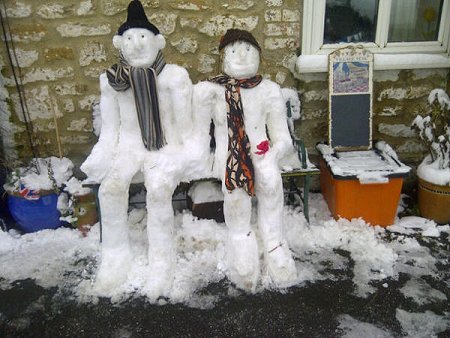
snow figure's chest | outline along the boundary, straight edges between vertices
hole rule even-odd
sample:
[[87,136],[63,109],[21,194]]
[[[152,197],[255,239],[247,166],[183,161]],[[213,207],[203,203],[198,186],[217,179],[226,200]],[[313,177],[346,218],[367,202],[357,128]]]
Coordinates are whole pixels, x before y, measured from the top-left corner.
[[119,108],[120,113],[121,129],[122,132],[128,132],[132,133],[136,132],[140,132],[140,129],[138,119],[136,104],[133,93],[131,89],[126,89],[128,90],[122,92],[118,92],[116,98]]
[[[129,132],[140,131],[138,112],[136,104],[135,95],[131,88],[121,92],[117,92],[116,98],[120,111],[120,116],[122,132]],[[167,99],[164,94],[164,91],[158,90],[158,84],[157,82],[158,106],[160,116],[164,115],[164,112],[167,105]],[[162,125],[164,122],[164,117],[161,120]],[[151,113],[151,109],[146,112],[149,114]],[[150,105],[150,102],[147,103]]]
[[[248,89],[240,89],[240,97],[242,105],[244,122],[247,132],[254,130],[256,131],[261,129],[265,130],[267,111],[267,100],[261,92],[258,87]],[[226,101],[225,96],[225,89],[223,89],[217,94],[218,96],[217,107],[215,115],[215,119],[219,125],[227,126],[227,115],[229,102]]]

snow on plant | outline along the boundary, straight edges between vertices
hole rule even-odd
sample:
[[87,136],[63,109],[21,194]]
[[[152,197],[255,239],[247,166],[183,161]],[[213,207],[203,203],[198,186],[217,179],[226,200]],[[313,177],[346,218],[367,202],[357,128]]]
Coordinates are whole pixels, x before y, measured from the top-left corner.
[[38,158],[32,159],[26,167],[19,167],[12,170],[7,179],[4,188],[9,194],[21,195],[32,192],[36,194],[40,191],[53,191],[58,193],[63,184],[72,176],[73,164],[69,159],[65,158],[60,159],[56,157],[50,157],[46,158]]
[[428,99],[428,103],[429,107],[426,116],[418,115],[412,123],[412,128],[418,132],[420,138],[429,150],[429,154],[431,157],[431,163],[437,163],[439,169],[443,169],[450,168],[450,130],[449,126],[450,122],[450,101],[449,97],[443,89],[435,89],[430,92]]

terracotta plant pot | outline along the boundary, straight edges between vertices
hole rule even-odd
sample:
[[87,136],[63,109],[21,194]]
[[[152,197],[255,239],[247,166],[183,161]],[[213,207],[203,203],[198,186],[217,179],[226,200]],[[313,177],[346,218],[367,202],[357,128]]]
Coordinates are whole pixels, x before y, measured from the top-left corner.
[[422,216],[423,217],[434,220],[437,224],[445,224],[450,223],[450,186],[444,186],[438,185],[431,183],[419,178],[418,193],[418,197],[419,209]]
[[82,233],[84,237],[86,234],[89,230],[91,226],[92,226],[98,221],[98,217],[95,198],[95,195],[91,193],[91,194],[75,196],[74,207],[74,216],[78,218],[77,223],[77,227]]

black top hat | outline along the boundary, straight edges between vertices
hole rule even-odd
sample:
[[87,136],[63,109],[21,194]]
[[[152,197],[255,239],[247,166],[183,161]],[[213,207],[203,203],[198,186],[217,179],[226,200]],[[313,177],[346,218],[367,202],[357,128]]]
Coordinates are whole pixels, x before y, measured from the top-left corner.
[[139,0],[132,0],[128,6],[128,13],[126,22],[121,25],[118,30],[118,35],[122,35],[125,31],[131,28],[144,28],[149,30],[156,35],[161,34],[157,27],[150,23],[145,13],[143,6]]
[[251,33],[247,31],[238,29],[228,29],[224,36],[223,35],[220,41],[219,50],[221,50],[229,44],[233,43],[237,41],[243,41],[247,42],[251,44],[258,49],[259,52],[261,52],[261,48],[257,41]]

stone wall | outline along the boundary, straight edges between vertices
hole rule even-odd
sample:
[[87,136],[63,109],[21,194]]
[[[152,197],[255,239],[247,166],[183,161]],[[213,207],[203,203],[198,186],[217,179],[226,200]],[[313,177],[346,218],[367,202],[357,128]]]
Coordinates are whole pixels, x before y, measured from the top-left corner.
[[[58,126],[63,154],[79,164],[89,152],[96,139],[92,132],[92,106],[99,100],[98,75],[117,61],[117,53],[112,44],[112,38],[120,24],[126,20],[126,10],[129,0],[83,0],[79,1],[59,0],[40,1],[30,0],[5,0],[6,12],[19,65],[28,107],[34,128],[40,156],[58,155],[56,143],[55,122]],[[194,83],[218,72],[219,68],[218,44],[221,35],[229,28],[242,28],[253,32],[263,49],[261,73],[284,86],[295,86],[296,81],[291,73],[300,39],[301,0],[148,0],[142,0],[148,16],[168,40],[164,53],[168,62],[178,64],[187,68]],[[15,131],[14,139],[19,158],[29,159],[30,154],[18,98],[5,48],[1,48],[0,56],[4,79],[13,103],[10,121]]]
[[[120,25],[126,18],[126,10],[129,0],[50,0],[45,2],[30,0],[5,0],[5,4],[16,53],[19,63],[29,110],[33,123],[40,156],[58,155],[56,143],[55,122],[58,126],[63,154],[78,164],[84,160],[96,140],[92,132],[92,108],[99,98],[98,75],[117,60],[117,53],[112,44],[112,38]],[[315,143],[327,139],[328,82],[326,73],[304,74],[297,81],[292,73],[301,37],[301,16],[302,0],[142,0],[148,16],[161,30],[168,42],[164,52],[168,62],[178,64],[187,68],[194,83],[220,71],[218,44],[221,35],[229,28],[242,28],[252,31],[263,48],[263,58],[260,71],[263,75],[287,87],[298,87],[303,105],[303,117],[296,127],[297,134],[304,140],[313,156]],[[378,71],[374,73],[373,138],[386,140],[397,150],[401,159],[410,164],[416,165],[423,157],[423,149],[409,127],[412,120],[419,110],[424,108],[429,91],[434,88],[448,86],[448,70]],[[7,144],[15,146],[15,152],[19,158],[28,159],[30,154],[20,107],[5,49],[0,49],[0,68],[12,100],[10,123]]]

